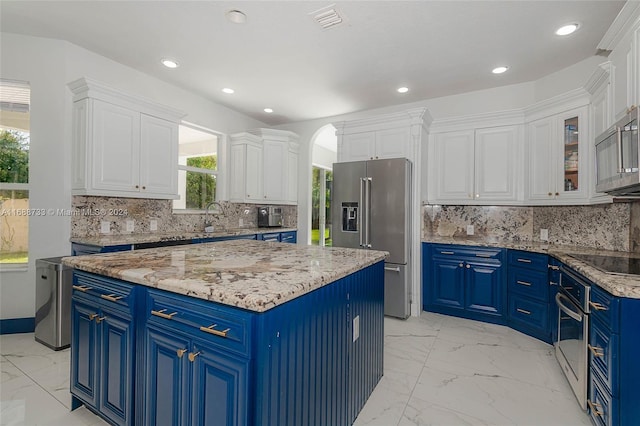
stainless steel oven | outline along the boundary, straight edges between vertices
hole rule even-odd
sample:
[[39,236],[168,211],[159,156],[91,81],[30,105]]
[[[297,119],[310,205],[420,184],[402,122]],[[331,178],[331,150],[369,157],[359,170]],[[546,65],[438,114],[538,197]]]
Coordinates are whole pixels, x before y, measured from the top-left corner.
[[588,372],[589,312],[590,284],[568,268],[561,266],[560,271],[559,290],[556,296],[556,310],[558,318],[558,333],[554,343],[556,355],[561,367],[575,394],[583,410],[586,410],[588,376]]

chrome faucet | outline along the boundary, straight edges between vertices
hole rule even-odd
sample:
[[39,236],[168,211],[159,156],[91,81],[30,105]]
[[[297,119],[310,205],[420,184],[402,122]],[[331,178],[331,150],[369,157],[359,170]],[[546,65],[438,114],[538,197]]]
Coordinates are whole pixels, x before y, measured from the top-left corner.
[[218,202],[215,201],[208,203],[205,208],[205,219],[204,223],[205,227],[205,232],[213,232],[213,228],[212,223],[209,217],[210,211],[211,206],[217,206],[217,208],[212,211],[212,214],[217,215],[223,214],[223,210],[222,205]]

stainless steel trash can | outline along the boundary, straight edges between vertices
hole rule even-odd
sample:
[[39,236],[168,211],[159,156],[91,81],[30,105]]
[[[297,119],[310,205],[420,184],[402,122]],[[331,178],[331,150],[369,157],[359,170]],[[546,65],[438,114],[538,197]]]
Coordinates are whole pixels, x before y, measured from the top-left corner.
[[72,287],[72,268],[64,266],[61,262],[62,257],[36,259],[36,287],[35,340],[55,350],[66,349],[70,344],[70,332],[71,322],[70,318]]

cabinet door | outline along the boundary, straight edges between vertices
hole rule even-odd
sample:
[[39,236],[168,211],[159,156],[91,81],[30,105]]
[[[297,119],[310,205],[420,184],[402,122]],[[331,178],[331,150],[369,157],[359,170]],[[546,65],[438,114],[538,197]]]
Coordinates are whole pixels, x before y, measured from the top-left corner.
[[592,167],[588,167],[587,157],[589,150],[589,131],[587,119],[587,107],[581,107],[558,115],[558,128],[559,140],[554,148],[557,152],[556,173],[556,187],[555,192],[559,194],[559,200],[574,200],[578,199],[585,200],[589,192],[586,187]]
[[72,327],[71,334],[71,373],[70,384],[71,392],[93,407],[97,406],[98,377],[97,373],[99,360],[96,322],[94,320],[100,311],[96,306],[84,303],[73,297],[72,301],[71,314]]
[[141,114],[140,125],[140,186],[141,192],[173,196],[177,195],[177,182],[178,124],[144,114]]
[[92,182],[94,189],[124,192],[138,192],[139,182],[140,136],[140,114],[126,108],[100,101],[94,99],[93,104],[92,137],[93,143],[92,161],[93,165]]
[[246,145],[246,157],[245,162],[246,182],[246,200],[263,200],[263,170],[262,149],[252,145]]
[[108,310],[103,307],[100,314],[96,319],[97,325],[100,329],[100,351],[101,355],[99,373],[100,382],[99,405],[99,411],[117,424],[133,424],[134,359],[135,347],[134,341],[133,320],[129,317],[120,314],[114,310]]
[[339,142],[338,151],[340,162],[360,161],[365,160],[374,159],[375,155],[375,132],[371,131],[372,132],[367,132],[352,134],[345,134]]
[[556,120],[553,116],[530,123],[527,128],[528,160],[528,199],[533,200],[550,200],[554,198],[556,176],[555,157],[553,149],[554,143],[556,139],[555,132]]
[[520,131],[518,126],[506,126],[494,128],[478,129],[475,133],[475,196],[476,200],[517,200],[517,181],[516,168],[517,154],[519,150],[519,137]]
[[168,334],[148,324],[145,330],[145,362],[144,385],[144,425],[162,426],[185,425],[189,423],[190,411],[189,390],[191,370],[191,364],[188,359],[189,340],[176,333]]
[[436,201],[459,200],[470,201],[473,195],[474,163],[474,131],[461,131],[438,134],[434,136],[435,154],[433,166],[436,171],[435,181]]
[[298,153],[290,151],[288,153],[288,175],[286,180],[287,186],[287,201],[292,203],[297,204],[298,196]]
[[246,156],[247,146],[240,144],[232,144],[230,151],[230,168],[229,172],[230,194],[230,200],[235,201],[240,201],[245,199],[246,193]]
[[288,171],[287,167],[288,157],[288,142],[265,140],[263,143],[263,198],[268,201],[282,201],[287,198],[285,195],[287,187],[287,183],[285,177]]
[[504,303],[505,287],[501,280],[502,275],[500,266],[473,262],[466,262],[465,266],[467,270],[466,276],[465,301],[466,310],[496,316],[502,316],[504,312]]
[[389,129],[377,131],[375,137],[375,159],[400,158],[406,158],[413,159],[413,155],[411,143],[410,130],[409,128],[400,128],[396,129]]
[[433,266],[432,282],[430,284],[429,294],[431,295],[431,304],[436,305],[464,310],[464,273],[463,262],[455,259],[433,259]]
[[222,426],[233,426],[246,425],[248,421],[248,360],[239,359],[235,357],[230,357],[214,350],[203,341],[195,341],[191,353],[195,355],[193,366],[191,423],[193,425]]

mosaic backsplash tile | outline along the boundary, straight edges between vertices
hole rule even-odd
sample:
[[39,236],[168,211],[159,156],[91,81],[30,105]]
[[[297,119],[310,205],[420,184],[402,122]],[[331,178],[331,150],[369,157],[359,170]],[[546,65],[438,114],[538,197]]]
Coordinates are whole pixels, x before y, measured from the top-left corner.
[[521,207],[501,206],[459,206],[423,205],[423,240],[438,237],[467,237],[466,225],[474,225],[474,237],[499,241],[525,241],[540,242],[540,229],[548,229],[550,243],[622,251],[640,251],[640,202],[633,203],[618,203],[587,206],[525,206]]
[[[134,220],[134,229],[133,233],[142,234],[155,232],[166,233],[174,232],[179,233],[202,232],[204,228],[205,214],[173,213],[171,200],[81,196],[73,196],[72,203],[71,238],[100,236],[101,221],[108,221],[110,225],[110,235],[117,235],[131,233],[127,231],[127,220]],[[226,202],[221,200],[222,214],[210,214],[210,219],[215,229],[257,228],[257,213],[258,205]],[[283,212],[283,227],[292,228],[297,228],[297,206],[282,206]],[[150,220],[157,220],[157,231],[150,231]],[[239,225],[242,218],[242,226]]]

